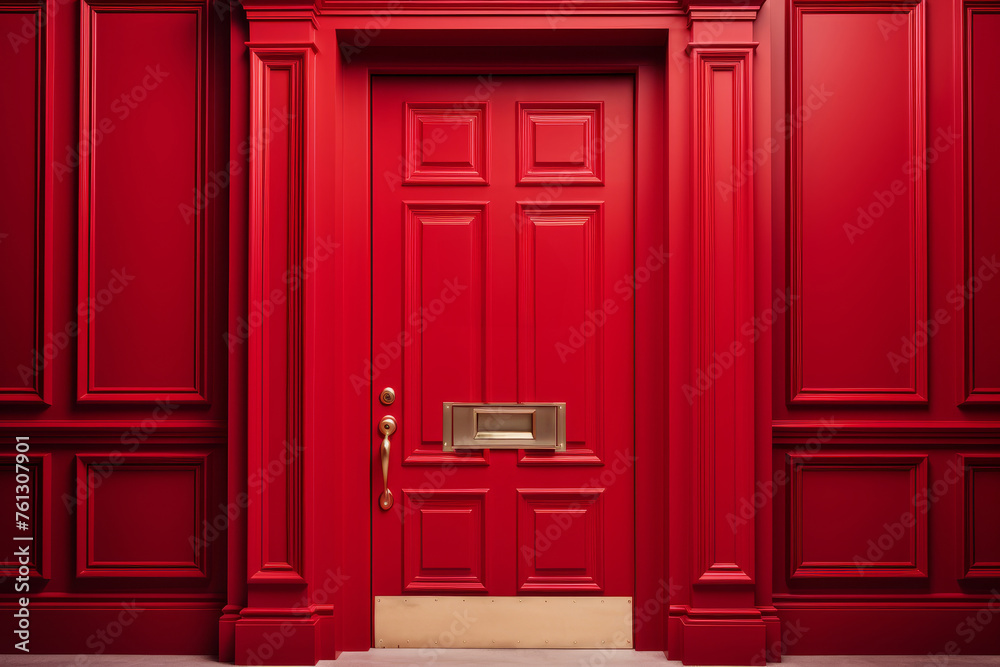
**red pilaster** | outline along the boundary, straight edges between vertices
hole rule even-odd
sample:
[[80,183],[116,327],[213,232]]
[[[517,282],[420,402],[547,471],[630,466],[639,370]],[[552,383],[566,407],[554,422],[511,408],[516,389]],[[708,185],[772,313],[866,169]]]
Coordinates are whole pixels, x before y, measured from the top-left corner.
[[248,392],[247,604],[235,626],[235,664],[311,664],[332,656],[332,606],[314,604],[311,596],[308,525],[312,478],[306,473],[315,454],[305,432],[308,378],[306,301],[309,289],[306,278],[313,223],[310,207],[314,81],[315,22],[311,8],[284,7],[279,11],[247,6],[250,35],[249,239]]
[[694,385],[702,374],[709,378],[692,397],[694,409],[692,471],[693,510],[691,540],[691,571],[689,603],[672,607],[672,626],[680,634],[671,654],[687,664],[763,664],[766,640],[765,623],[754,599],[754,522],[732,520],[740,516],[741,500],[752,498],[754,487],[754,348],[739,329],[754,316],[754,259],[753,176],[740,173],[740,165],[753,150],[752,81],[754,50],[753,23],[760,4],[687,3],[691,40],[688,49],[691,70],[694,273],[692,356]]

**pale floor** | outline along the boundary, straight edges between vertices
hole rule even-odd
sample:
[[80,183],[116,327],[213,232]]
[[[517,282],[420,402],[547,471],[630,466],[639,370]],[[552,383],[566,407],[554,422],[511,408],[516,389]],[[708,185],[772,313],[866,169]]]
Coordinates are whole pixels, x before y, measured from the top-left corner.
[[[557,650],[472,650],[452,649],[446,650],[387,649],[364,652],[346,652],[337,661],[321,661],[321,667],[376,667],[382,665],[460,665],[464,666],[525,665],[596,667],[607,664],[619,666],[652,666],[679,667],[681,662],[665,660],[661,654],[629,651]],[[135,665],[143,667],[174,667],[190,665],[203,666],[220,663],[207,656],[24,656],[0,655],[0,665],[39,667],[122,667]],[[1000,656],[956,656],[935,661],[923,656],[790,656],[784,658],[780,665],[795,667],[952,667],[990,665],[1000,665]]]

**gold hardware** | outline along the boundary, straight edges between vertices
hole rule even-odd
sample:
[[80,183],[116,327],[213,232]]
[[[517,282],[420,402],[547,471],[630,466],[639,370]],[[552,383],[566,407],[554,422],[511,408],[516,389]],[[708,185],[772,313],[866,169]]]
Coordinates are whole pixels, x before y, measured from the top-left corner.
[[394,402],[395,398],[395,393],[394,389],[390,387],[385,387],[380,394],[379,399],[382,404],[386,406],[390,405]]
[[[440,596],[435,598],[424,596],[411,597],[381,596],[382,604],[376,606],[374,614],[375,635],[385,639],[385,646],[407,646],[411,648],[433,648],[449,627],[455,635],[461,635],[463,648],[567,648],[586,649],[632,648],[633,617],[630,597],[568,597],[563,596],[541,598]],[[473,623],[462,622],[459,630],[452,625],[456,619],[476,619]]]
[[380,421],[378,425],[379,432],[383,434],[383,437],[380,449],[380,454],[384,488],[382,493],[379,498],[379,502],[380,508],[384,511],[389,510],[393,504],[393,497],[388,486],[388,479],[390,448],[390,436],[396,431],[397,425],[395,419],[391,416],[385,416]]
[[541,403],[501,404],[444,402],[443,407],[443,451],[449,452],[461,449],[527,449],[566,452],[566,403]]

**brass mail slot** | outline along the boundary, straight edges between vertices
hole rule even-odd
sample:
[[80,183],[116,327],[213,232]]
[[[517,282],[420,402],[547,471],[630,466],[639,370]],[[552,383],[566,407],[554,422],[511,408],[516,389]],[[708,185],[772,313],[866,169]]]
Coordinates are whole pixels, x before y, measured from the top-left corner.
[[535,449],[566,452],[566,436],[565,403],[531,403],[509,404],[467,403],[444,402],[443,407],[443,451],[447,452],[464,449]]

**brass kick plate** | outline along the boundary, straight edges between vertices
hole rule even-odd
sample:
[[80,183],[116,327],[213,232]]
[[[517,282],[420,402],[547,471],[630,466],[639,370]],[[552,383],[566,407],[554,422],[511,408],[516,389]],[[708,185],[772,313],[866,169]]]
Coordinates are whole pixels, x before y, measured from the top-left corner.
[[435,596],[375,596],[374,647],[379,648],[554,648],[633,649],[633,628],[632,597],[484,597],[439,595]]
[[528,449],[566,452],[566,412],[565,403],[532,403],[504,404],[443,402],[443,452],[471,449]]

